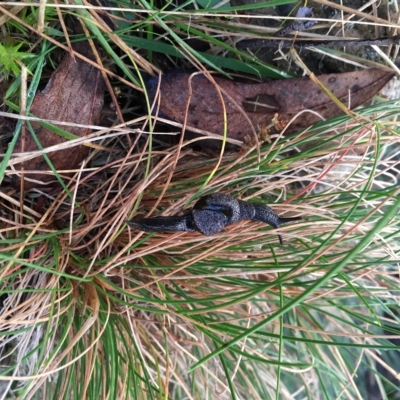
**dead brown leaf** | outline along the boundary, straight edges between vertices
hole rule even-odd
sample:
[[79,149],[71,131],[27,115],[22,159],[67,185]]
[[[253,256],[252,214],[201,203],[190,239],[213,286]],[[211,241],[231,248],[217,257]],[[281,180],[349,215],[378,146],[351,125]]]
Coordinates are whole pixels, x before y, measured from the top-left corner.
[[[261,83],[251,84],[232,81],[218,77],[213,77],[223,93],[228,121],[228,138],[244,141],[245,135],[258,130],[260,126],[273,126],[274,121],[288,121],[302,110],[311,110],[319,114],[326,119],[340,115],[344,112],[331,100],[329,96],[307,77],[278,80]],[[329,74],[318,76],[318,80],[327,88],[345,105],[352,109],[363,104],[372,98],[395,74],[376,68],[346,73]],[[223,110],[219,96],[214,84],[203,75],[195,75],[191,81],[192,91],[187,119],[188,130],[191,127],[222,135],[224,127],[223,122]],[[173,72],[162,75],[160,90],[160,116],[182,123],[184,119],[189,95],[189,82],[190,73],[178,72]],[[287,132],[304,129],[320,121],[319,117],[313,113],[305,112],[291,124]],[[157,94],[158,77],[153,77],[147,83],[147,89],[152,102]]]
[[[104,82],[99,70],[77,57],[73,58],[68,52],[58,68],[53,74],[45,89],[36,95],[30,111],[33,116],[45,119],[90,125],[98,124],[103,106],[104,100]],[[56,170],[68,170],[77,168],[89,152],[89,147],[82,145],[49,153],[47,154]],[[28,179],[29,178],[46,183],[55,179],[52,175],[42,173],[39,171],[50,171],[49,166],[42,156],[23,162],[25,173],[25,190],[41,185]],[[43,148],[46,148],[63,143],[66,139],[32,121],[32,126]],[[27,128],[24,146],[21,135],[17,142],[15,152],[29,152],[39,150],[32,136]],[[73,45],[73,49],[89,58],[94,60],[93,53],[88,42],[81,42]],[[84,137],[90,133],[90,129],[63,125],[59,127],[79,137]],[[19,185],[20,178],[18,177],[13,180],[14,185]],[[37,173],[30,173],[26,171],[37,171]],[[17,171],[21,164],[16,164]]]

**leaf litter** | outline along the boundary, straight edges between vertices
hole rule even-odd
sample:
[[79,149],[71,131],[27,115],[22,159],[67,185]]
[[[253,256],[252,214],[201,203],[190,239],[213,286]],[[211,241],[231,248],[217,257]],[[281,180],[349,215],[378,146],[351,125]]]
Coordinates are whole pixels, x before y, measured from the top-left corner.
[[[70,53],[66,53],[60,65],[52,75],[44,90],[36,95],[30,111],[33,116],[55,121],[70,122],[69,133],[78,137],[84,137],[90,133],[92,129],[73,126],[73,124],[90,125],[95,125],[99,122],[104,102],[104,83],[100,70],[77,57],[73,57]],[[52,164],[57,171],[76,169],[88,155],[90,148],[84,145],[79,145],[72,148],[63,149],[49,153],[48,156]],[[23,162],[25,181],[25,189],[30,189],[55,180],[54,176],[46,173],[50,168],[43,155]],[[45,128],[40,122],[31,121],[31,125],[36,137],[43,149],[64,143],[66,139],[49,128]],[[25,139],[20,136],[16,144],[15,152],[19,153],[36,151],[41,150],[32,134],[28,130]],[[73,50],[95,61],[93,52],[88,42],[80,42],[73,45]],[[13,180],[14,185],[19,185],[21,177],[17,176]],[[17,169],[22,164],[15,164]]]
[[[193,76],[189,73],[178,71],[163,74],[158,91],[159,77],[148,79],[147,88],[151,101],[157,101],[160,116],[182,123],[186,121],[188,130],[191,127],[222,135],[224,131],[223,109],[216,85],[222,90],[227,117],[227,138],[243,141],[252,130],[265,126],[275,128],[274,121],[279,120],[285,124],[302,111],[309,110],[293,121],[285,132],[292,132],[306,128],[324,119],[329,119],[344,113],[326,93],[307,77],[277,80],[259,83],[246,83],[214,77],[215,83],[202,75]],[[395,73],[377,68],[372,68],[347,73],[327,74],[318,76],[318,80],[326,88],[342,103],[352,109],[365,103],[378,93],[387,82],[393,77]]]

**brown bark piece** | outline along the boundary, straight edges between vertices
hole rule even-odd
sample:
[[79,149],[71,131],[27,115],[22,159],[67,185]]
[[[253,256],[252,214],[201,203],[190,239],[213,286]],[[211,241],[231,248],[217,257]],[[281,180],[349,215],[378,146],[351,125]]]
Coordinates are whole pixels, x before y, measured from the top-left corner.
[[[222,90],[228,119],[228,137],[234,139],[243,141],[246,135],[251,135],[252,129],[244,113],[247,115],[256,131],[262,126],[269,125],[277,112],[279,121],[288,121],[299,112],[308,109],[316,112],[326,119],[343,114],[342,110],[330,100],[327,94],[323,91],[307,77],[278,80],[253,84],[237,82],[218,77],[213,77]],[[349,73],[327,74],[318,76],[318,80],[327,88],[345,105],[354,108],[366,102],[376,94],[395,74],[374,68]],[[187,119],[187,126],[223,135],[223,114],[220,98],[214,84],[202,75],[195,75],[191,81],[192,92]],[[173,72],[162,75],[160,90],[160,109],[159,116],[183,123],[189,94],[189,78],[191,74],[182,72]],[[312,113],[305,112],[291,124],[287,132],[292,132],[306,128],[320,121],[319,117]],[[147,83],[147,89],[152,102],[157,92],[158,77],[153,77]]]
[[[103,106],[104,100],[104,83],[101,73],[98,69],[77,57],[73,58],[67,53],[58,68],[53,74],[45,89],[36,95],[30,111],[33,116],[56,121],[61,121],[89,125],[98,124]],[[47,153],[54,167],[58,170],[76,169],[90,151],[88,147],[81,145],[75,147],[49,153]],[[24,171],[34,170],[39,172],[33,174],[25,173],[25,178],[31,178],[46,183],[55,179],[52,175],[40,173],[40,171],[50,171],[50,167],[42,156],[24,162]],[[32,122],[32,126],[43,148],[53,146],[65,142],[66,139],[49,130],[42,127],[37,122]],[[22,149],[22,140],[20,135],[16,145],[15,152],[27,152],[39,150],[31,134],[27,128],[24,149]],[[73,45],[74,50],[90,59],[94,60],[93,53],[88,42],[81,42]],[[80,137],[84,137],[90,133],[90,129],[74,127],[69,127],[64,125],[60,128]],[[25,190],[42,185],[25,179]],[[19,185],[20,177],[13,179],[14,184]],[[14,167],[19,170],[20,163]]]

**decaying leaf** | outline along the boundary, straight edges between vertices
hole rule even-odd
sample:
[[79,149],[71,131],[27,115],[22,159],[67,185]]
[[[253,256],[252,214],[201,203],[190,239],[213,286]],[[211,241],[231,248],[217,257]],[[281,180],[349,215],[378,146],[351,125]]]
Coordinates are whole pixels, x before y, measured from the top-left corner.
[[[343,114],[342,110],[332,102],[329,96],[307,77],[271,81],[262,83],[250,84],[233,81],[218,77],[214,77],[223,94],[228,121],[228,138],[243,141],[246,134],[251,134],[252,128],[250,121],[256,131],[258,126],[269,126],[273,120],[288,121],[298,113],[307,109],[318,113],[324,118],[328,119]],[[395,74],[375,68],[347,73],[329,74],[318,76],[318,80],[327,88],[345,105],[354,108],[363,104],[375,95]],[[224,127],[223,118],[223,108],[215,85],[203,75],[194,75],[191,81],[191,95],[187,118],[187,130],[191,127],[222,135]],[[172,72],[163,75],[161,79],[159,97],[159,115],[181,123],[184,121],[189,95],[189,83],[190,73],[180,72]],[[287,132],[303,129],[321,121],[318,116],[310,112],[305,112],[291,124]],[[157,94],[158,77],[153,77],[147,83],[147,89],[152,102]]]
[[[103,106],[104,100],[104,82],[99,70],[77,57],[73,58],[68,52],[58,68],[53,74],[45,89],[36,95],[30,111],[33,116],[50,120],[92,125],[98,124]],[[47,154],[56,170],[68,170],[77,168],[90,151],[88,147],[81,145],[76,147],[53,152]],[[25,172],[25,190],[37,186],[41,183],[34,182],[29,179],[46,183],[55,179],[52,175],[41,173],[41,171],[51,171],[44,158],[41,156],[24,162],[24,171],[39,171],[35,173]],[[37,122],[32,122],[32,126],[43,148],[63,143],[66,139],[59,135],[41,126]],[[24,146],[20,135],[14,152],[29,152],[39,150],[31,134],[27,128]],[[73,45],[74,50],[90,59],[95,58],[88,42],[81,42]],[[59,127],[79,137],[85,136],[90,133],[90,129],[74,127],[69,127],[64,125]],[[19,184],[21,178],[17,177],[13,181],[15,185]],[[20,164],[16,164],[15,168],[19,170]]]

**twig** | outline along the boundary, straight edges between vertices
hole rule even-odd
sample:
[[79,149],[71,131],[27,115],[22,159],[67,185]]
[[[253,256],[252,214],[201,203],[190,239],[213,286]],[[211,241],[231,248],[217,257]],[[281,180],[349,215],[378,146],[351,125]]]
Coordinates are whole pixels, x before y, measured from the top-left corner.
[[236,44],[237,49],[251,49],[263,47],[275,48],[304,47],[311,47],[324,46],[328,47],[359,46],[366,46],[373,45],[380,46],[396,44],[394,45],[400,45],[400,34],[395,36],[378,38],[374,39],[348,40],[298,40],[294,42],[292,39],[254,39],[244,40]]

